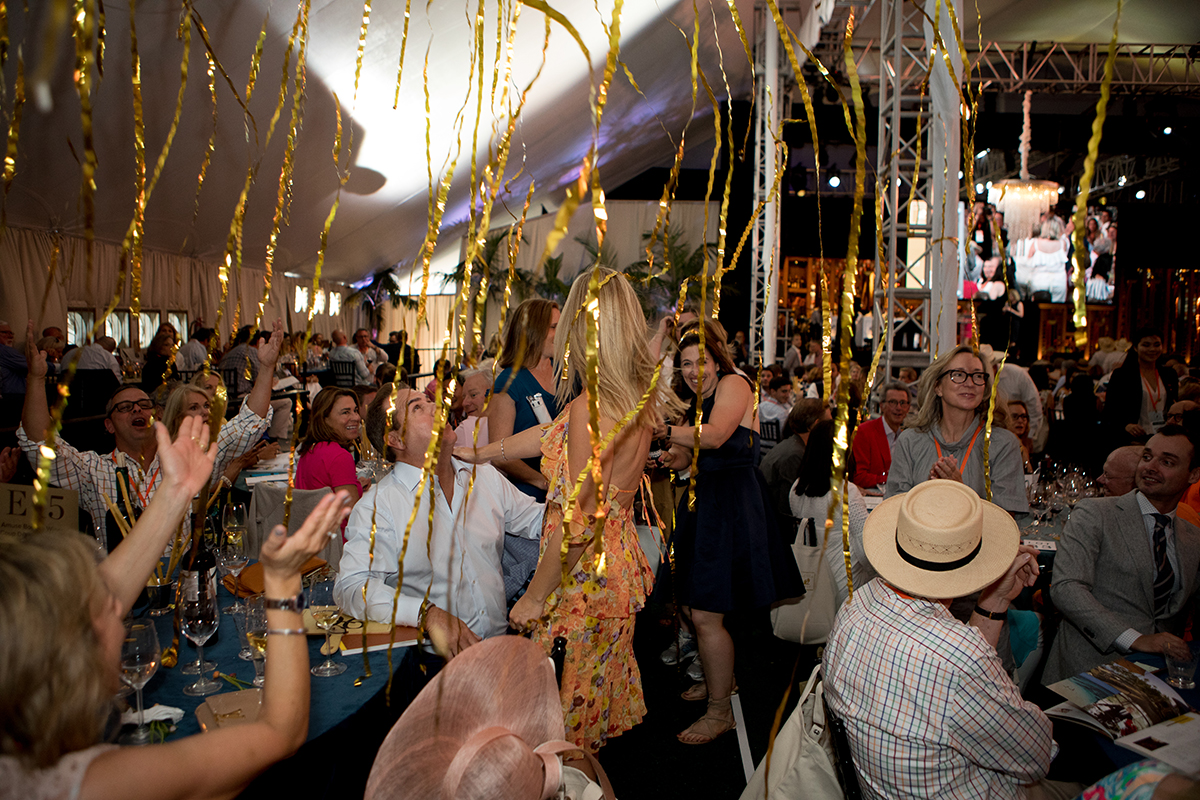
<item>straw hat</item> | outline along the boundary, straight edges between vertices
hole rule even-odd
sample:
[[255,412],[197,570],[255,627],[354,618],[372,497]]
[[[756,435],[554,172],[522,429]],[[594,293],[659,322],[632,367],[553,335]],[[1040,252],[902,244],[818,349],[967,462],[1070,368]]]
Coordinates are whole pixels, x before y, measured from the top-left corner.
[[1012,517],[1000,507],[980,499],[972,489],[957,481],[931,480],[913,487],[909,492],[885,500],[868,516],[864,529],[864,548],[871,565],[889,583],[911,595],[941,599],[962,597],[983,589],[1001,577],[1012,564],[1019,546],[1019,529]]
[[[558,753],[578,750],[578,746],[562,740],[566,729],[554,667],[541,647],[524,637],[502,636],[481,641],[456,656],[416,697],[397,722],[378,751],[365,792],[366,800],[413,798],[450,800],[454,798],[499,797],[539,800],[555,796],[564,776]],[[608,796],[613,797],[606,778],[601,779]]]

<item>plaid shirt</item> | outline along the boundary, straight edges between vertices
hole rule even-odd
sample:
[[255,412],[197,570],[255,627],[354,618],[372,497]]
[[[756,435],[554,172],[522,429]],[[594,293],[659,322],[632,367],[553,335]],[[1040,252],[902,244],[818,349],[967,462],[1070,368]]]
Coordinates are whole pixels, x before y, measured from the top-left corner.
[[[80,504],[91,515],[99,540],[107,542],[105,494],[115,503],[122,504],[116,477],[117,459],[115,450],[104,455],[93,451],[79,451],[61,437],[57,442],[56,457],[52,462],[50,482],[58,487],[78,491]],[[217,442],[217,456],[214,464],[213,479],[219,477],[231,461],[251,448],[269,426],[272,415],[270,409],[265,420],[243,403],[239,413],[221,427]],[[125,458],[133,487],[142,497],[129,499],[144,509],[162,481],[157,455],[143,471],[133,457]],[[36,470],[41,441],[31,441],[22,426],[17,429],[18,443]]]
[[977,629],[958,622],[940,602],[900,595],[879,577],[859,588],[837,616],[825,652],[825,692],[833,712],[844,720],[855,766],[866,798],[1024,798],[1024,785],[1043,779],[1057,750],[1048,718],[1033,704],[1023,701],[995,652]]

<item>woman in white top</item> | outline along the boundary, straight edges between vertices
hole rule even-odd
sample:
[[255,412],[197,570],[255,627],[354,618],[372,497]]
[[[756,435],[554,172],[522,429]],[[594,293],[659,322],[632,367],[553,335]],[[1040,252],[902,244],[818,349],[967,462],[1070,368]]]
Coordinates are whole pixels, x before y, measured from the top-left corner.
[[[25,800],[121,798],[222,798],[234,796],[268,765],[293,753],[307,735],[310,679],[306,636],[289,634],[304,627],[298,610],[268,610],[269,637],[266,680],[259,717],[253,722],[157,745],[120,748],[102,743],[103,729],[120,683],[120,658],[125,629],[123,622],[198,490],[210,479],[216,448],[209,445],[207,425],[201,417],[186,417],[173,444],[161,422],[155,425],[163,480],[148,507],[126,539],[97,566],[94,547],[79,534],[68,531],[42,531],[27,537],[0,537],[0,643],[0,706],[0,794]],[[269,599],[288,600],[302,593],[299,567],[327,543],[327,534],[346,514],[343,494],[324,498],[298,532],[289,538],[279,525],[263,546],[265,594]]]
[[1057,217],[1051,216],[1041,224],[1041,231],[1038,237],[1029,241],[1026,257],[1030,271],[1030,293],[1042,291],[1048,292],[1052,302],[1065,302],[1067,298],[1067,260],[1066,241],[1063,237],[1063,224]]
[[[792,514],[800,523],[800,536],[807,536],[814,532],[818,547],[824,540],[824,525],[829,509],[831,490],[833,439],[833,421],[825,420],[816,425],[810,433],[801,464],[799,476],[791,488],[790,503]],[[859,588],[877,575],[866,557],[863,545],[863,529],[868,513],[865,501],[856,485],[848,480],[843,484],[847,491],[849,510],[849,532],[853,585]],[[836,601],[838,609],[848,599],[849,591],[842,541],[842,516],[843,506],[840,501],[833,513],[833,524],[824,553],[837,595]]]

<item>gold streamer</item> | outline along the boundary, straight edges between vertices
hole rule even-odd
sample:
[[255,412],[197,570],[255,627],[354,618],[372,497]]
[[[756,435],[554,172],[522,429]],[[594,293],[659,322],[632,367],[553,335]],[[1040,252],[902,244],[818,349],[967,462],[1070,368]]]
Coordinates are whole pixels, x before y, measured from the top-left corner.
[[995,368],[989,400],[989,404],[984,433],[984,461],[985,499],[990,503],[993,497],[990,458],[990,445],[998,386],[999,382],[998,377],[1000,371],[1003,367],[1007,353],[1005,353]]
[[404,21],[401,43],[401,48],[397,72],[396,86],[393,106],[393,110],[397,109],[405,56],[410,19],[411,5],[411,0],[405,0]]
[[133,108],[134,116],[135,194],[135,207],[132,225],[133,229],[130,250],[131,292],[130,305],[131,324],[139,320],[141,304],[142,276],[142,246],[144,231],[146,196],[145,127],[141,88],[141,76],[136,25],[136,0],[129,0]]
[[7,197],[16,173],[16,162],[18,154],[18,145],[21,116],[25,100],[24,77],[24,63],[23,58],[19,53],[17,65],[17,72],[14,95],[13,109],[6,141],[6,150],[3,173],[3,198],[0,202],[0,239],[6,228],[7,206]]
[[105,52],[105,43],[106,35],[105,16],[103,0],[96,0],[97,22],[96,55],[96,64],[98,77],[103,79],[103,68]]
[[84,151],[82,170],[81,202],[84,212],[87,283],[91,285],[94,256],[95,203],[94,196],[96,187],[94,178],[98,164],[93,135],[91,94],[92,80],[91,71],[93,59],[91,48],[95,27],[94,15],[89,12],[86,0],[75,0],[73,30],[76,43],[75,80],[76,89],[80,99],[81,123]]
[[1087,249],[1085,245],[1086,217],[1092,182],[1111,90],[1118,38],[1118,28],[1124,0],[1118,0],[1116,16],[1110,41],[1094,119],[1076,201],[1073,236],[1076,264],[1073,279],[1073,323],[1075,327],[1074,337],[1077,348],[1086,348],[1088,338],[1085,285],[1086,270],[1089,265]]
[[[859,240],[865,190],[866,156],[866,135],[863,97],[851,46],[856,13],[852,9],[847,20],[843,42],[844,59],[854,104],[856,157],[855,186],[846,264],[842,280],[840,322],[841,347],[840,368],[842,376],[837,393],[837,409],[834,422],[833,470],[831,478],[831,501],[827,515],[826,525],[827,531],[832,525],[832,512],[844,492],[846,455],[848,448],[849,380],[847,376],[850,357],[857,275]],[[848,514],[843,514],[843,549],[849,561]],[[853,589],[851,580],[850,590],[852,596]]]
[[6,64],[9,43],[7,19],[7,10],[5,0],[0,0],[0,68],[3,68]]

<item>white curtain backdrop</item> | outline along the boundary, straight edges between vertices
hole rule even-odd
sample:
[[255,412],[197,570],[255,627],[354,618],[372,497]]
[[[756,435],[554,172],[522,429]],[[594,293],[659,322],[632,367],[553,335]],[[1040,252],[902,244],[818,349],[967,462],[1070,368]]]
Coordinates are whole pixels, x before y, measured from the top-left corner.
[[[120,246],[96,241],[90,279],[87,271],[85,241],[81,238],[46,231],[8,227],[0,240],[0,274],[4,290],[0,292],[0,318],[10,323],[22,343],[27,319],[33,319],[37,333],[52,324],[64,328],[68,309],[91,310],[98,317],[113,298],[120,280]],[[144,252],[140,300],[143,310],[160,312],[164,321],[170,311],[186,311],[190,322],[202,317],[208,326],[215,325],[221,290],[217,263],[154,251]],[[243,266],[240,275],[232,272],[221,327],[221,337],[225,342],[237,316],[241,324],[253,324],[264,293],[265,270]],[[296,287],[312,293],[312,279],[286,277],[277,271],[273,278],[263,316],[266,323],[280,317],[288,331],[302,331],[308,318],[305,310],[296,311]],[[342,284],[322,281],[318,289],[324,293],[325,310],[314,319],[314,331],[328,334],[335,328],[352,331],[360,325],[361,311],[344,303],[353,290]],[[129,309],[132,289],[127,279],[117,303],[117,309]],[[330,296],[337,295],[338,313],[330,316]],[[50,281],[51,263],[57,261],[54,278]]]

